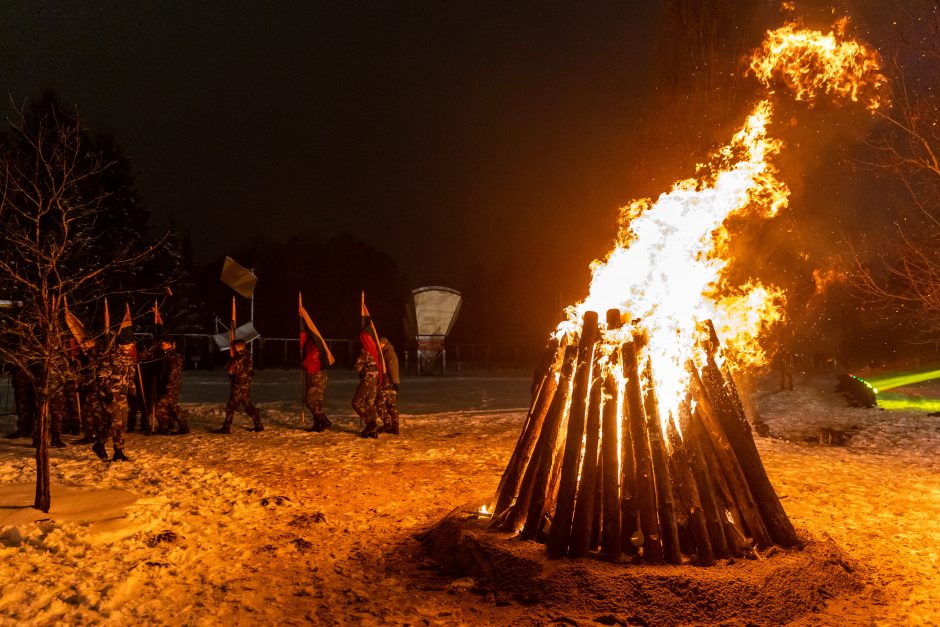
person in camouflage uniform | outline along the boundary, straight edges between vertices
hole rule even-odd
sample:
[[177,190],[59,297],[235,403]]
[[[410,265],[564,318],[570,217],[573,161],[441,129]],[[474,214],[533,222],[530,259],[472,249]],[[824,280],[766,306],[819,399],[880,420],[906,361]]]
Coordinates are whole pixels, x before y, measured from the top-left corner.
[[105,445],[109,436],[112,440],[113,450],[112,461],[131,461],[124,453],[124,432],[126,428],[129,410],[128,403],[128,395],[133,387],[136,374],[136,351],[132,338],[124,337],[118,340],[117,347],[109,351],[104,355],[97,372],[98,390],[105,409],[105,418],[98,432],[97,441],[91,449],[102,459],[107,459]]
[[169,338],[164,338],[159,343],[160,353],[158,376],[156,388],[156,405],[155,410],[158,427],[158,433],[170,433],[172,428],[176,430],[171,432],[177,436],[191,432],[186,419],[182,416],[179,405],[179,396],[181,384],[183,367],[183,358],[176,350],[175,342]]
[[216,433],[229,434],[235,411],[240,407],[252,418],[254,425],[252,431],[259,432],[264,430],[261,420],[260,413],[251,400],[250,393],[251,379],[253,375],[252,357],[246,350],[246,344],[244,340],[235,340],[233,345],[234,354],[227,363],[226,369],[230,379],[230,395],[227,403],[225,420],[221,428],[214,431]]
[[89,444],[97,441],[97,434],[102,427],[103,417],[103,409],[98,391],[97,380],[97,352],[94,339],[86,339],[82,346],[82,350],[75,360],[78,378],[78,410],[83,436],[74,444]]
[[360,380],[352,401],[353,408],[365,424],[364,428],[360,435],[366,438],[378,438],[378,413],[376,409],[376,396],[378,388],[381,383],[381,378],[376,358],[365,347],[365,341],[354,366],[359,375]]
[[383,423],[382,432],[399,435],[399,415],[397,405],[397,398],[400,382],[398,358],[393,347],[387,338],[383,337],[379,340],[386,369],[386,374],[383,385],[379,387],[376,397],[376,409]]
[[304,403],[311,413],[313,424],[307,431],[316,432],[321,432],[333,424],[323,411],[323,405],[328,376],[324,369],[329,363],[316,344],[311,334],[303,330],[300,335],[301,355],[301,365],[304,371]]
[[31,437],[34,431],[36,408],[36,397],[34,387],[28,372],[24,369],[16,366],[12,366],[11,378],[13,387],[15,411],[17,417],[15,430],[6,436],[10,439]]

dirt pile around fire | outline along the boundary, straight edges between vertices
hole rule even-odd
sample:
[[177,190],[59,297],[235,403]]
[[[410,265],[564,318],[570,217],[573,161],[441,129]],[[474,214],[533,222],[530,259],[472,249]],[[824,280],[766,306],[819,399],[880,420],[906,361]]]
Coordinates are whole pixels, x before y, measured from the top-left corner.
[[801,551],[771,550],[767,558],[721,560],[713,567],[636,565],[627,563],[612,564],[595,559],[571,560],[548,560],[543,544],[513,539],[508,534],[485,531],[485,523],[469,507],[456,510],[420,537],[430,556],[451,576],[464,578],[479,593],[492,595],[497,604],[519,604],[555,616],[556,622],[670,626],[707,623],[727,625],[792,624],[823,610],[832,599],[859,595],[865,589],[856,565],[828,539],[800,533],[807,546]]

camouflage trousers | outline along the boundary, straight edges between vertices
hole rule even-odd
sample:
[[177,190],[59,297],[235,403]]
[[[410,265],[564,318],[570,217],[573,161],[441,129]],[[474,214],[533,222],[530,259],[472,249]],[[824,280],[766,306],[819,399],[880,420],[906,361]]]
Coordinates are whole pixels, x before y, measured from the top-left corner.
[[68,401],[64,390],[60,388],[52,392],[49,398],[49,403],[48,407],[50,424],[49,431],[52,441],[61,440],[63,423],[66,419],[66,415],[68,410]]
[[127,423],[129,412],[128,398],[123,395],[115,395],[113,399],[110,403],[104,405],[104,419],[99,427],[97,441],[101,443],[106,443],[109,436],[112,440],[114,449],[124,449],[124,434],[127,427]]
[[399,415],[397,405],[397,399],[398,393],[393,386],[387,385],[378,390],[375,403],[377,412],[379,417],[382,421],[386,432],[398,434],[399,425]]
[[83,435],[89,439],[96,438],[102,424],[104,411],[99,397],[95,390],[83,388],[79,394],[79,402],[78,409]]
[[235,413],[239,408],[243,408],[245,412],[252,418],[255,427],[260,427],[262,426],[260,413],[251,400],[249,386],[233,386],[231,390],[229,399],[226,406],[226,413],[224,427],[230,427]]
[[376,425],[378,418],[378,414],[375,406],[378,384],[378,377],[377,373],[368,373],[361,378],[352,400],[352,406],[364,423],[367,429]]
[[325,390],[327,382],[327,373],[323,372],[319,372],[314,374],[305,373],[305,384],[304,401],[306,406],[311,412],[315,424],[323,422],[326,416],[323,410],[323,403],[325,395]]
[[167,432],[174,428],[185,433],[189,431],[188,423],[181,413],[177,395],[169,394],[158,396],[155,408],[155,414],[159,431],[163,432]]

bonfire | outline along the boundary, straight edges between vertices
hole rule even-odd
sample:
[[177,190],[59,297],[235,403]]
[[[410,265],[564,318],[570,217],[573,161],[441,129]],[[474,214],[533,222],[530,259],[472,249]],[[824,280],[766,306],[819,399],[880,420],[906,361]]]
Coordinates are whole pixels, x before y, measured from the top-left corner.
[[656,200],[638,200],[623,209],[617,244],[604,260],[593,263],[589,296],[570,308],[552,337],[521,436],[500,483],[492,510],[492,527],[544,542],[550,556],[582,557],[595,552],[613,562],[629,554],[647,563],[711,563],[773,547],[795,548],[801,543],[763,468],[736,384],[738,375],[767,361],[759,341],[783,320],[785,293],[755,280],[732,286],[727,277],[729,233],[725,226],[730,218],[768,219],[787,207],[789,193],[772,162],[783,144],[771,136],[774,88],[783,87],[797,99],[811,102],[821,97],[858,102],[872,111],[882,106],[885,81],[876,52],[846,36],[844,21],[827,34],[790,24],[771,32],[751,60],[750,69],[769,94],[755,105],[742,127],[694,178],[679,182]]

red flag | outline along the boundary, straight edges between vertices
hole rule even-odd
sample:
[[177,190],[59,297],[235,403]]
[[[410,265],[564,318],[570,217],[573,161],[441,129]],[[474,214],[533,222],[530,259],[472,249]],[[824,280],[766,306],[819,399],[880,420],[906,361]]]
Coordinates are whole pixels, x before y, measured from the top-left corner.
[[162,327],[164,323],[160,314],[157,301],[155,298],[153,307],[154,321],[154,326],[158,326]]
[[133,327],[133,322],[128,302],[126,304],[126,309],[125,314],[118,328],[118,334],[120,334],[124,329]]
[[298,292],[298,298],[299,314],[304,328],[301,332],[301,351],[302,357],[307,354],[306,343],[309,342],[317,349],[321,363],[321,368],[324,367],[323,361],[324,356],[328,365],[334,365],[335,359],[325,341],[302,304],[302,294]]
[[83,344],[88,334],[87,331],[82,323],[68,308],[67,300],[63,299],[64,304],[66,324],[72,334],[79,345]]
[[110,333],[110,319],[108,303],[107,296],[104,299],[104,314],[103,312],[104,319],[103,323],[104,327],[104,332],[106,335]]
[[386,369],[383,355],[381,350],[380,339],[365,303],[364,292],[363,290],[361,305],[361,323],[360,340],[365,348],[375,359],[378,366],[379,378],[379,384],[383,384]]

